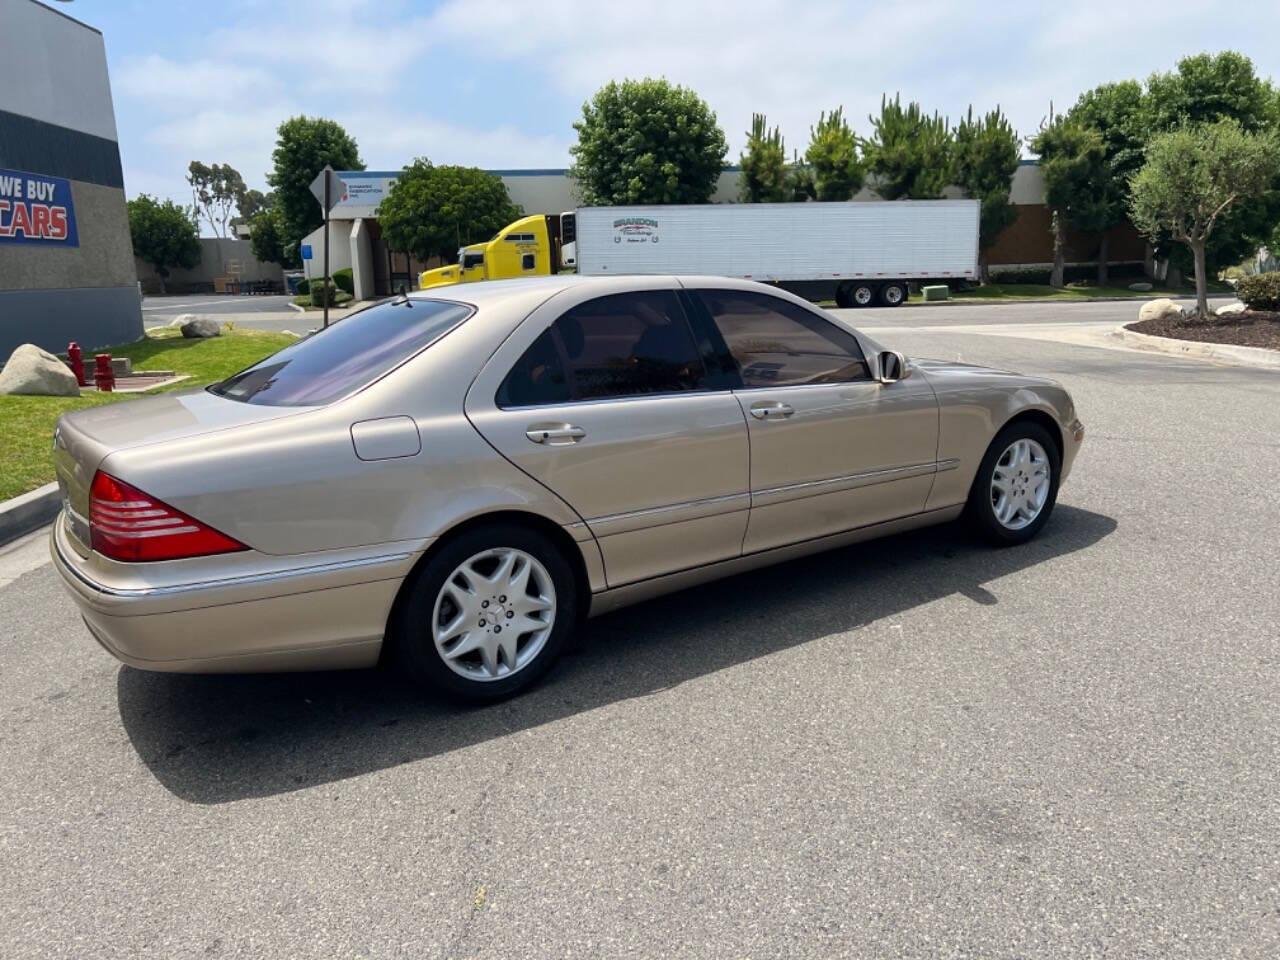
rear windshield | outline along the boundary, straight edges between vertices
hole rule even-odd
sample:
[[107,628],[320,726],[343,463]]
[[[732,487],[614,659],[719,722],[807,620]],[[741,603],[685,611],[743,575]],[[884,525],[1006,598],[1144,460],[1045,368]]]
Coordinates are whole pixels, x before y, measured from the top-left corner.
[[460,324],[473,311],[471,306],[440,300],[399,298],[377,304],[350,316],[209,388],[211,392],[237,401],[270,406],[308,406],[329,404],[376,380]]

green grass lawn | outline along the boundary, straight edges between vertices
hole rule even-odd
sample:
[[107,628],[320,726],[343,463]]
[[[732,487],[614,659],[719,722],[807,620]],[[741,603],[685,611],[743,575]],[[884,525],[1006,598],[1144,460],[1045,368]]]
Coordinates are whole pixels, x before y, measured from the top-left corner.
[[[176,330],[156,330],[139,342],[92,351],[132,358],[136,370],[170,370],[190,377],[173,387],[140,394],[102,394],[88,390],[80,397],[0,396],[0,500],[5,500],[54,480],[50,456],[52,436],[57,419],[62,413],[115,402],[124,402],[168,389],[184,389],[216,382],[297,341],[292,336],[246,331],[225,332],[221,337],[204,340],[184,340]],[[92,353],[85,358],[91,370]]]

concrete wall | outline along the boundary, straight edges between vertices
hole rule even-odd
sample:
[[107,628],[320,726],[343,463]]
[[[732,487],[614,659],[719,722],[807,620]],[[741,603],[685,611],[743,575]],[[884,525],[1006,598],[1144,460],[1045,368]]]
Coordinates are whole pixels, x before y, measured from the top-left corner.
[[[351,252],[351,236],[356,220],[335,220],[329,222],[330,254],[329,270],[331,275],[340,269],[352,267]],[[303,259],[303,270],[306,277],[310,279],[324,275],[324,229],[323,225],[302,239],[302,245],[310,245],[312,250],[312,259]]]
[[[253,255],[251,243],[247,240],[228,238],[200,238],[202,252],[200,262],[191,269],[172,268],[165,282],[166,293],[173,294],[210,291],[215,278],[230,275],[233,265],[238,264],[240,280],[247,282],[269,280],[283,285],[283,270],[278,264],[261,262]],[[137,279],[142,282],[144,292],[151,294],[160,292],[160,279],[153,266],[137,258],[132,258]]]
[[137,339],[143,330],[103,38],[98,31],[33,0],[0,0],[0,168],[60,178],[70,182],[79,246],[69,247],[50,242],[28,244],[0,243],[0,363],[20,344],[29,341],[51,350],[62,350],[72,338],[87,348]]

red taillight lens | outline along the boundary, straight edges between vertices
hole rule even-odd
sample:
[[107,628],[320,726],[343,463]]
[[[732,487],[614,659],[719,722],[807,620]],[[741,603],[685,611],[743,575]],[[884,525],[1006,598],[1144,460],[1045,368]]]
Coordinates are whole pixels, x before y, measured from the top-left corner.
[[107,557],[118,561],[135,562],[188,558],[244,550],[246,546],[99,470],[94,477],[90,492],[90,531],[92,548]]

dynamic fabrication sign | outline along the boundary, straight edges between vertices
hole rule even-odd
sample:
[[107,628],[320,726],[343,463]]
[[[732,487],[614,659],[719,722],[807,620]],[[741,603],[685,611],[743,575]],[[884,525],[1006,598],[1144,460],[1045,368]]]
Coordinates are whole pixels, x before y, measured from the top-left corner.
[[27,243],[78,247],[78,238],[70,182],[65,179],[0,168],[0,243]]

